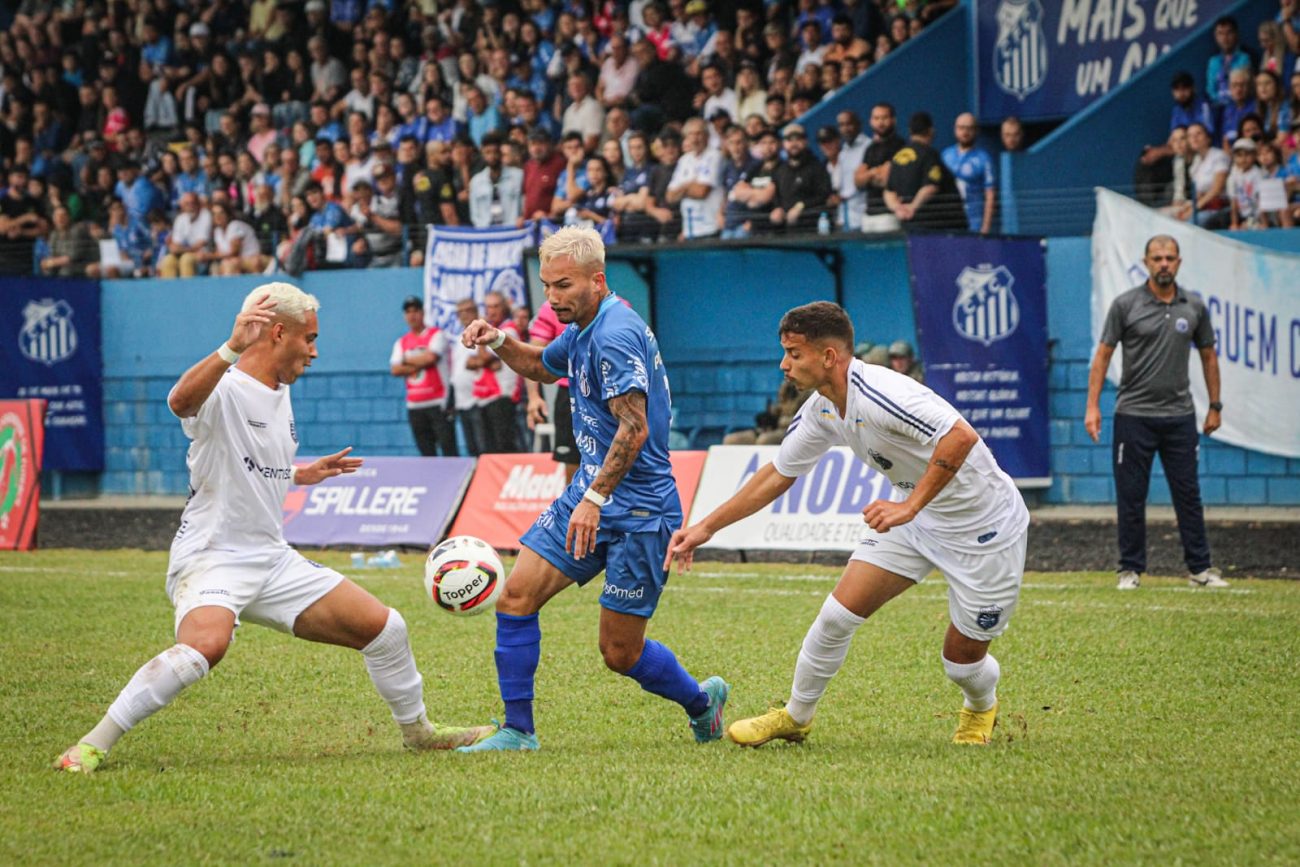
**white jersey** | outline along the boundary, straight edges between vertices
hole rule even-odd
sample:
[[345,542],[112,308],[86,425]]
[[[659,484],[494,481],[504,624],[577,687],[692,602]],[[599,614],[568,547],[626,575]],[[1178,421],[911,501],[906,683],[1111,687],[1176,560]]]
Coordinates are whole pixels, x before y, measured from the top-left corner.
[[725,192],[722,185],[722,157],[719,151],[707,149],[702,154],[684,153],[677,162],[668,189],[677,189],[695,183],[702,183],[710,187],[708,194],[702,199],[686,197],[681,200],[680,207],[684,237],[688,239],[716,235],[720,230],[718,215],[724,200]]
[[263,551],[288,547],[283,535],[282,503],[294,473],[294,459],[298,445],[288,385],[272,389],[236,367],[230,367],[194,417],[181,419],[182,431],[192,440],[187,456],[191,493],[170,551],[173,564],[200,551],[213,549],[241,552]]
[[[860,460],[887,475],[895,489],[894,500],[901,501],[909,495],[929,465],[936,444],[962,416],[948,403],[917,381],[881,366],[869,365],[855,359],[850,365],[846,414],[842,419],[831,400],[814,391],[795,417],[780,447],[773,466],[783,477],[797,477],[813,469],[822,455],[833,445],[847,445]],[[912,526],[952,549],[967,552],[993,551],[1015,542],[1028,526],[1028,511],[1012,480],[998,465],[982,439],[976,443],[955,476],[913,519]]]

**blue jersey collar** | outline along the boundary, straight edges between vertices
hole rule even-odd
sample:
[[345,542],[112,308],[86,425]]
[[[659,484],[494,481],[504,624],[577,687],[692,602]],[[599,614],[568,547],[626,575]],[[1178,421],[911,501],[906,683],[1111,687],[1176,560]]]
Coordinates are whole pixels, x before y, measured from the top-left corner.
[[593,327],[613,304],[621,303],[616,295],[611,290],[609,295],[602,301],[597,314],[589,325],[579,331],[579,335],[585,333]]

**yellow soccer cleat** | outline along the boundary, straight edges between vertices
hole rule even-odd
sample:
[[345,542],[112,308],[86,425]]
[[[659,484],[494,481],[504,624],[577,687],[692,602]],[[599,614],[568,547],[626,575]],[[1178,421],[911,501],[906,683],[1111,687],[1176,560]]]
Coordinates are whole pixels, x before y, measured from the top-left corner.
[[56,759],[53,766],[56,771],[74,773],[91,774],[100,766],[108,753],[90,744],[82,742],[70,747]]
[[775,739],[781,739],[793,742],[802,742],[811,729],[811,721],[803,725],[796,723],[784,707],[775,707],[759,717],[737,720],[727,730],[728,738],[740,746],[757,747]]
[[990,743],[998,712],[998,706],[996,702],[993,707],[985,711],[979,712],[963,708],[960,713],[958,726],[952,741],[957,744],[987,745]]

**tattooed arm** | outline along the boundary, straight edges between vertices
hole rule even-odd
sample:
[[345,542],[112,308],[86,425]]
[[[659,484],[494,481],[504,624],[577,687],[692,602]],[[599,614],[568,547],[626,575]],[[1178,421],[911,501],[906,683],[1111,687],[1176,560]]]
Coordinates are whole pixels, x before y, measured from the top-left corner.
[[937,443],[929,464],[909,496],[902,502],[878,500],[870,504],[864,511],[864,516],[869,526],[878,532],[887,532],[890,528],[909,522],[954,478],[970,451],[979,440],[979,435],[963,420],[958,420],[952,427]]
[[[635,462],[648,436],[645,393],[634,390],[608,400],[608,409],[619,422],[619,426],[609,447],[601,469],[589,487],[597,493],[606,497],[611,495]],[[595,548],[601,509],[592,501],[584,498],[571,514],[566,539],[566,546],[577,560]]]

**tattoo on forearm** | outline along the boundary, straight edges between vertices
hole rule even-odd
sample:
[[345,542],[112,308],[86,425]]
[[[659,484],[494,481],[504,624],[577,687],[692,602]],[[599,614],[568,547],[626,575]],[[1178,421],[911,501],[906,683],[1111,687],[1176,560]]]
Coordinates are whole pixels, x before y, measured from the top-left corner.
[[961,465],[961,462],[954,463],[942,458],[936,458],[931,461],[935,466],[954,474],[958,471]]
[[610,495],[633,465],[639,454],[646,437],[647,427],[645,404],[645,395],[637,391],[633,391],[609,400],[609,409],[619,422],[619,427],[608,450],[602,468],[590,486],[602,495]]

